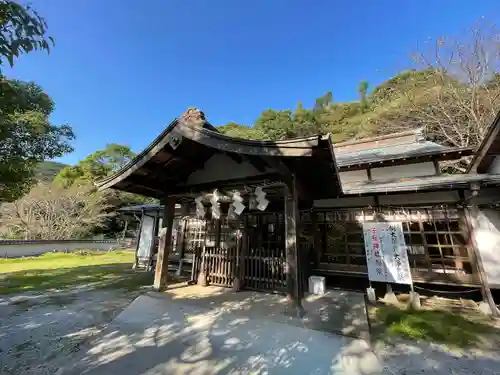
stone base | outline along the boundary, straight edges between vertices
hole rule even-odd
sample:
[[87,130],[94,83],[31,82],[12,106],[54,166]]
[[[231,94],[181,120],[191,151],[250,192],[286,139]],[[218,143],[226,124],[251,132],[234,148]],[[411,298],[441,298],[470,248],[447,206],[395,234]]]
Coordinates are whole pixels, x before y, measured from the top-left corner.
[[490,306],[487,302],[483,301],[479,303],[478,306],[479,311],[488,316],[492,316],[493,315],[493,311],[492,311]]
[[236,292],[240,291],[241,287],[240,285],[240,281],[239,278],[236,278],[234,281],[232,288],[233,291]]
[[399,302],[395,294],[391,291],[386,292],[385,296],[384,294],[384,299],[383,299],[385,303],[396,305],[400,303]]
[[206,276],[204,272],[200,272],[198,276],[197,283],[199,285],[204,287],[208,286],[208,284]]
[[376,303],[376,296],[375,289],[370,287],[366,289],[367,297],[368,301],[371,303]]
[[419,310],[421,307],[420,295],[416,292],[410,292],[409,296],[408,307],[414,310]]
[[163,284],[161,285],[153,285],[152,289],[156,292],[165,292],[163,291],[167,290],[167,285],[163,285]]
[[288,299],[285,308],[284,314],[288,316],[293,316],[299,318],[303,318],[305,314],[305,310],[303,306],[302,301],[295,301],[289,298]]

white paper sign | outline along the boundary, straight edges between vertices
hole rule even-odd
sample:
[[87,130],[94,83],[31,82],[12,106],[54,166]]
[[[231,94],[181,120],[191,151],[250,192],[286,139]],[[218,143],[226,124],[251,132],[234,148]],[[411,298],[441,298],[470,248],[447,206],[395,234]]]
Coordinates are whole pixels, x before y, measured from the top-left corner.
[[363,225],[365,248],[369,280],[374,281],[390,283],[407,284],[412,284],[411,274],[405,241],[401,222],[365,222]]

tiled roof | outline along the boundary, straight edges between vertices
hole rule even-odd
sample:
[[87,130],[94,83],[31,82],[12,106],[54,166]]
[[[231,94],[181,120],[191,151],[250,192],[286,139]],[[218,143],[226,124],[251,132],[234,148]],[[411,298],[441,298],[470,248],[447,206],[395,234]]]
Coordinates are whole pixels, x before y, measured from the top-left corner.
[[335,152],[336,161],[338,166],[341,167],[354,164],[371,163],[403,157],[410,157],[433,153],[444,152],[451,149],[429,141],[423,141],[419,142],[393,145],[352,152]]

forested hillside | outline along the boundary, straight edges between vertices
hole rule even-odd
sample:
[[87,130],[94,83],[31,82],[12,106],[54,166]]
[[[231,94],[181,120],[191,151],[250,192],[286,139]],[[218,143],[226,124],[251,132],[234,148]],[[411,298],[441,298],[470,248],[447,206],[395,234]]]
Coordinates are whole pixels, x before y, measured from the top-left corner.
[[254,124],[248,125],[231,123],[218,127],[219,131],[232,136],[253,139],[281,139],[318,134],[331,133],[335,142],[397,132],[422,127],[426,129],[427,137],[441,144],[452,147],[476,147],[480,142],[485,131],[500,108],[500,73],[483,71],[483,77],[453,75],[446,70],[430,67],[426,69],[403,72],[370,90],[367,82],[361,82],[359,86],[359,100],[351,102],[335,102],[333,93],[329,92],[318,98],[311,106],[307,107],[300,103],[293,109],[269,109],[264,111]]
[[45,161],[38,164],[36,168],[35,175],[36,180],[39,181],[49,182],[53,180],[58,173],[67,165],[62,163],[50,161]]

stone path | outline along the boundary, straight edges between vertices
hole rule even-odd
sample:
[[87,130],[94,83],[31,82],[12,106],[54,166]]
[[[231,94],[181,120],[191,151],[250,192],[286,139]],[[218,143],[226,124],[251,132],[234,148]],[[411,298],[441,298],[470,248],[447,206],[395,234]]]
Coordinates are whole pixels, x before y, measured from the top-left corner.
[[221,374],[292,374],[303,375],[341,374],[345,375],[364,374],[380,374],[383,368],[364,340],[348,338],[277,322],[264,316],[257,318],[216,307],[211,309],[209,302],[205,307],[155,294],[148,294],[138,298],[113,321],[102,334],[76,362],[74,367],[67,368],[62,374],[69,375],[105,375],[109,374],[132,375],[202,374],[206,375]]

